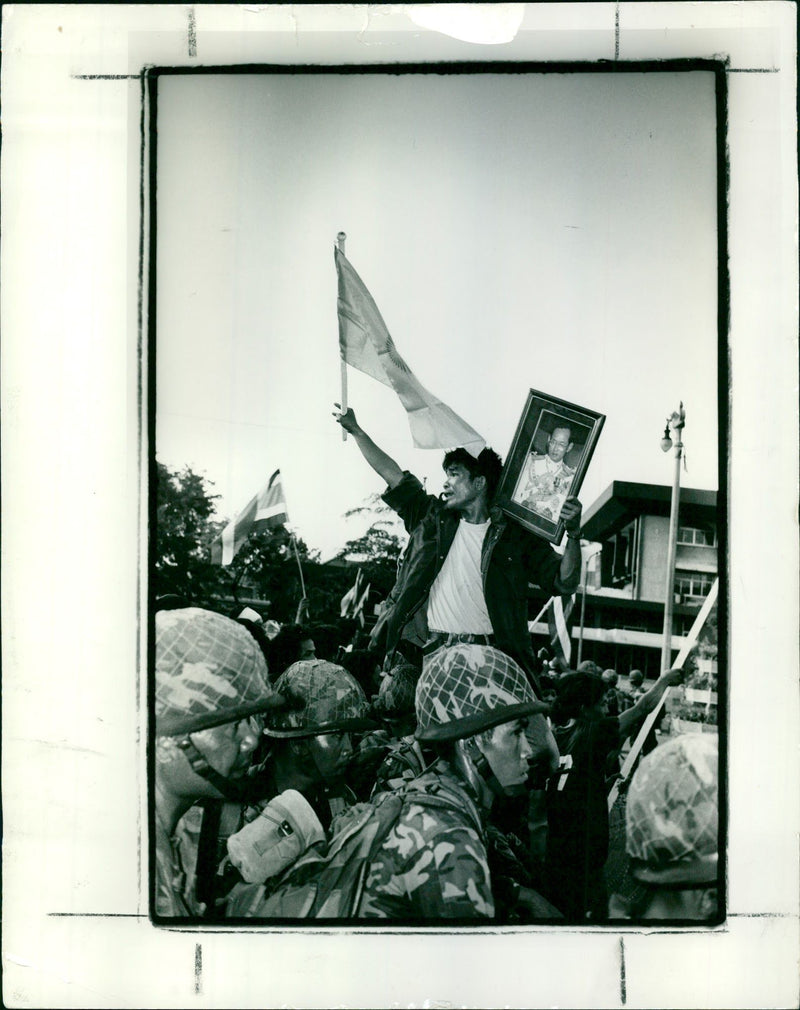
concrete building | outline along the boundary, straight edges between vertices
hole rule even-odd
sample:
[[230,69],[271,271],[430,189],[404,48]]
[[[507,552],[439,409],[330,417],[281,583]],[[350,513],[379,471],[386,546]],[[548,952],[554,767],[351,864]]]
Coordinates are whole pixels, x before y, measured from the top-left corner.
[[[632,667],[640,669],[651,679],[659,674],[668,550],[671,487],[616,481],[585,510],[583,522],[584,546],[586,594],[576,596],[572,664],[577,666],[581,618],[583,612],[583,635],[580,659],[592,659],[604,668],[613,667],[624,677]],[[673,650],[679,649],[718,573],[718,523],[717,492],[681,488],[674,583]],[[546,625],[538,623],[533,631],[546,634]]]

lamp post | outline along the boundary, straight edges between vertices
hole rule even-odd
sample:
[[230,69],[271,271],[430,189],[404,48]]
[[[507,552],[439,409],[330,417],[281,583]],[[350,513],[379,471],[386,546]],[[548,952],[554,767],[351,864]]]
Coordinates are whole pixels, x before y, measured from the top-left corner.
[[[682,432],[685,425],[685,411],[681,401],[678,411],[674,411],[667,419],[661,444],[662,451],[667,452],[674,446],[675,460],[670,509],[670,517],[665,592],[664,617],[660,673],[669,669],[671,664],[671,643],[674,589],[674,582],[680,490],[680,469],[683,452]],[[674,441],[669,432],[674,432]]]
[[602,546],[598,546],[593,552],[584,555],[582,550],[581,609],[576,667],[579,666],[582,660],[582,654],[584,634],[585,604],[586,600],[586,588],[588,572],[588,565],[589,561],[602,551]]

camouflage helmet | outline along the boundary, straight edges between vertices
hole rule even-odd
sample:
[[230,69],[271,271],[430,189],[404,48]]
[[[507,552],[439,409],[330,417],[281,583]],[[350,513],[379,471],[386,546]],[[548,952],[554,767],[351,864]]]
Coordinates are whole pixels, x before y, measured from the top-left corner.
[[549,706],[538,701],[524,671],[513,659],[493,647],[474,644],[459,644],[451,647],[439,649],[424,664],[416,689],[415,703],[417,722],[416,737],[421,740],[436,741],[454,740],[471,736],[505,722],[547,710]]
[[281,705],[284,701],[267,685],[267,666],[258,644],[243,626],[214,612],[194,607],[156,612],[155,618],[155,723],[158,736],[174,736],[236,721]]
[[716,882],[718,863],[718,746],[716,736],[692,733],[677,737],[658,747],[643,759],[632,780],[627,799],[627,851],[632,860],[631,871],[636,878],[644,883],[687,886],[709,884]]
[[379,714],[391,717],[414,713],[415,691],[418,674],[417,668],[408,662],[400,662],[389,670],[381,681],[377,697],[373,702],[373,710]]
[[286,699],[286,711],[277,712],[269,721],[264,731],[267,736],[278,738],[301,738],[340,732],[364,730],[374,728],[374,722],[367,717],[368,703],[361,686],[345,668],[325,660],[314,659],[295,662],[275,682],[274,689]]

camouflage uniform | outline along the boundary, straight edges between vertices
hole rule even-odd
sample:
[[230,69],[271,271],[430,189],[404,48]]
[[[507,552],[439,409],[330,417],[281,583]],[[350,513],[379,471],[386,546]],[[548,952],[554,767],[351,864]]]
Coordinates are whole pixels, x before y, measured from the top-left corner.
[[[371,862],[359,911],[359,917],[404,918],[495,918],[495,907],[487,853],[486,832],[471,788],[449,763],[440,759],[433,768],[412,782],[398,821]],[[421,740],[456,741],[516,718],[526,717],[544,708],[537,700],[522,668],[512,659],[493,647],[464,643],[430,654],[416,688],[417,738]],[[431,807],[414,799],[414,791],[423,791],[453,803],[453,808]]]
[[454,919],[493,918],[495,909],[483,831],[477,809],[463,782],[444,761],[439,761],[435,767],[413,782],[414,791],[429,792],[453,803],[453,807],[430,807],[414,800],[413,795],[404,803],[399,819],[370,863],[358,914],[359,918],[408,919]]
[[172,840],[157,815],[155,825],[155,905],[158,915],[168,917],[189,916],[196,917],[202,914],[203,906],[194,900],[194,860],[190,859],[192,866],[191,873],[187,873],[178,845]]

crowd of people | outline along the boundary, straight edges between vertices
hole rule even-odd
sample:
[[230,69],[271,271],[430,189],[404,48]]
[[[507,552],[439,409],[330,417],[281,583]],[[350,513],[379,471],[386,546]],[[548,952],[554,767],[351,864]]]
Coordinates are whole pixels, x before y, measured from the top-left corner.
[[388,484],[383,498],[402,518],[409,536],[394,585],[367,640],[351,627],[293,625],[266,628],[256,612],[227,616],[174,599],[158,600],[155,617],[154,908],[158,918],[206,921],[302,919],[527,923],[545,921],[591,924],[617,918],[713,920],[717,914],[717,757],[714,737],[694,734],[659,744],[654,733],[627,792],[627,844],[631,883],[624,894],[609,894],[603,874],[609,847],[608,791],[619,774],[622,747],[684,673],[668,669],[648,690],[637,670],[623,688],[614,672],[587,663],[572,671],[535,652],[528,628],[527,586],[533,582],[548,594],[575,592],[580,575],[580,501],[568,496],[561,509],[568,539],[562,553],[507,518],[491,503],[501,470],[500,458],[488,447],[475,458],[462,449],[444,455],[444,490],[438,498],[374,444],[349,409],[333,416],[351,435],[365,459]]

